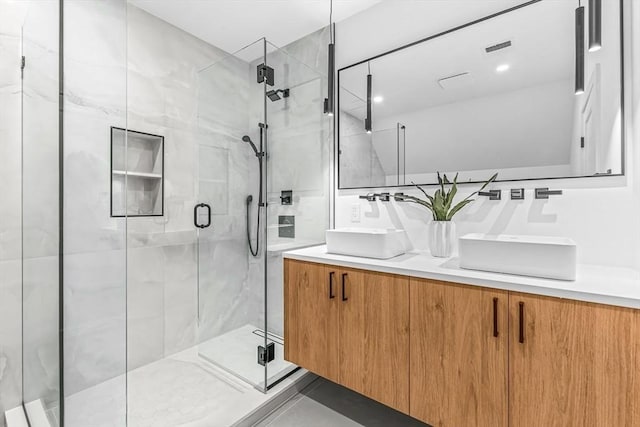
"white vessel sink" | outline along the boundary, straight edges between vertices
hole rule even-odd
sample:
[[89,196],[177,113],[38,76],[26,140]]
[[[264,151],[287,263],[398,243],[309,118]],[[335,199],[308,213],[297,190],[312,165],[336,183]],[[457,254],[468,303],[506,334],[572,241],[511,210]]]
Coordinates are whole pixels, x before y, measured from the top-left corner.
[[459,239],[459,255],[461,268],[555,279],[566,280],[576,280],[576,243],[569,238],[555,237],[503,235],[468,234]]
[[408,239],[404,230],[390,229],[344,228],[326,231],[326,237],[327,251],[332,254],[336,254],[381,259],[388,259],[405,253]]

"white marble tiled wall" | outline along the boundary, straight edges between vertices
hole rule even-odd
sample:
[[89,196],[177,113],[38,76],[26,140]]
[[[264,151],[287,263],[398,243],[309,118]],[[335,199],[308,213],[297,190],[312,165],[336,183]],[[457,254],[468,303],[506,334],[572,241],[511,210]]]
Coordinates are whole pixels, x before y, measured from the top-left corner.
[[23,54],[26,58],[23,85],[22,128],[22,189],[23,271],[22,276],[23,300],[23,397],[26,403],[40,398],[46,407],[57,407],[59,403],[59,336],[58,332],[59,304],[59,230],[58,153],[59,149],[58,52],[59,32],[57,15],[59,8],[58,1],[29,1],[28,11],[23,28]]
[[[65,181],[64,202],[64,303],[65,397],[125,372],[126,366],[126,222],[121,218],[110,218],[110,126],[126,127],[126,5],[124,1],[64,0],[65,21],[64,36],[65,49],[64,102],[64,177]],[[73,408],[69,407],[67,417],[73,419]],[[120,405],[125,406],[125,400],[121,399]]]
[[0,426],[4,426],[4,411],[11,409],[20,404],[22,391],[21,382],[21,240],[20,236],[21,222],[21,208],[20,189],[21,175],[20,164],[21,160],[20,117],[20,24],[23,20],[25,11],[15,7],[6,0],[0,0],[0,31],[0,192],[3,196],[0,205]]
[[[65,384],[68,395],[81,390],[248,323],[259,324],[264,317],[264,260],[250,257],[246,243],[245,198],[252,193],[257,202],[257,162],[250,148],[240,140],[245,133],[258,140],[258,123],[263,121],[261,87],[254,83],[255,65],[238,59],[120,0],[106,2],[66,0],[66,44],[68,91],[65,106],[65,176],[68,183],[65,193],[65,297]],[[304,83],[292,101],[300,102],[285,112],[273,111],[274,133],[273,182],[289,182],[300,191],[294,207],[286,209],[300,217],[299,237],[311,240],[323,239],[329,213],[328,159],[330,151],[330,121],[321,113],[325,80],[310,68],[305,73],[316,77]],[[165,215],[161,218],[109,218],[109,129],[112,125],[165,136]],[[275,275],[269,283],[269,298],[275,332],[282,333],[282,311],[281,260],[268,263]],[[212,227],[196,232],[193,223],[193,206],[201,201],[213,206]],[[312,48],[326,44],[327,32],[318,32],[306,40]],[[299,167],[297,176],[290,165],[305,162],[315,170],[312,180]],[[312,67],[326,60],[326,52],[306,57]],[[290,48],[307,53],[303,42]],[[273,218],[284,211],[274,204]],[[280,187],[269,194],[270,199],[279,194]],[[313,148],[314,156],[302,157]]]
[[[58,360],[58,194],[57,190],[58,126],[58,21],[56,17],[58,5],[55,1],[33,1],[11,2],[1,0],[0,6],[0,134],[0,265],[0,414],[24,401],[42,399],[46,405],[57,406],[59,383]],[[24,54],[27,64],[21,83],[20,58]],[[5,420],[0,416],[0,426]]]
[[[206,339],[248,322],[248,261],[244,223],[244,201],[249,187],[248,164],[253,158],[239,138],[246,133],[249,65],[234,58],[203,73],[199,70],[226,57],[224,52],[124,2],[113,0],[105,2],[67,0],[66,5],[66,44],[69,95],[66,102],[66,171],[65,242],[68,254],[65,258],[66,391],[69,395],[130,370],[182,350]],[[165,215],[161,218],[109,218],[109,126],[126,126],[131,129],[165,136]],[[202,231],[198,249],[192,207],[201,201],[215,206],[212,228]],[[235,103],[222,104],[218,98],[221,90],[232,90]],[[211,193],[201,187],[216,179],[220,185]],[[227,183],[219,169],[227,165]],[[198,253],[200,258],[200,283],[197,276]],[[203,167],[217,168],[214,172],[199,169]],[[98,46],[105,54],[93,53]]]

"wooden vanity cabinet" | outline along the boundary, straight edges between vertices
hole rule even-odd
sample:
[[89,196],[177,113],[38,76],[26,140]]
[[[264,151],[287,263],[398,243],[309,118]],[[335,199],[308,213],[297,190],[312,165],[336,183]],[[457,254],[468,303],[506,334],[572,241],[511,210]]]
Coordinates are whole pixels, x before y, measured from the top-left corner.
[[285,358],[317,374],[434,426],[515,427],[557,426],[562,427],[640,427],[640,311],[618,307],[358,270],[285,259]]
[[341,300],[339,328],[340,344],[340,384],[399,411],[409,414],[409,281],[407,277],[349,269],[340,269],[341,291]]
[[506,426],[508,419],[507,373],[508,359],[508,292],[412,278],[410,282],[410,356],[411,360],[410,415],[433,426],[484,426],[499,427]]
[[637,357],[640,328],[638,310],[526,294],[510,293],[509,370],[510,374],[509,413],[511,427],[566,426],[586,427],[613,426],[627,427],[640,426],[640,361]]
[[335,382],[340,382],[339,341],[339,302],[336,275],[337,271],[329,266],[320,264],[284,259],[284,290],[285,296],[284,303],[285,314],[284,321],[285,359],[305,368],[323,377]]
[[323,265],[285,259],[285,359],[326,378],[402,412],[409,413],[409,280],[405,277]]

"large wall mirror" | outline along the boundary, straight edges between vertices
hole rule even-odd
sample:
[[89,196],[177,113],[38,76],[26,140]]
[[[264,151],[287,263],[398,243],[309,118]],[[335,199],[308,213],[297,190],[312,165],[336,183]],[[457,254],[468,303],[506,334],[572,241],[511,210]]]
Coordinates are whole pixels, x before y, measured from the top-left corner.
[[339,91],[339,189],[437,183],[436,173],[460,174],[459,182],[484,181],[496,171],[502,181],[611,175],[623,175],[622,28],[622,0],[583,0],[579,10],[577,1],[538,0],[529,2],[495,15],[341,69],[338,73]]

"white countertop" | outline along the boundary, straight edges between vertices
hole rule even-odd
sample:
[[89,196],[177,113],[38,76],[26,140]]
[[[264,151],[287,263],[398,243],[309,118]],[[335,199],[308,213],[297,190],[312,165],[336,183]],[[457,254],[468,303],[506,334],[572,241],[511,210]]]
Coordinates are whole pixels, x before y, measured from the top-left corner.
[[364,258],[331,254],[327,253],[326,245],[322,245],[282,253],[285,258],[300,260],[415,277],[452,282],[485,287],[554,297],[640,309],[640,272],[632,269],[587,265],[578,265],[577,281],[565,281],[461,269],[457,257],[447,259],[431,257],[428,253],[416,251],[386,260]]

